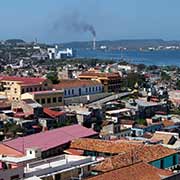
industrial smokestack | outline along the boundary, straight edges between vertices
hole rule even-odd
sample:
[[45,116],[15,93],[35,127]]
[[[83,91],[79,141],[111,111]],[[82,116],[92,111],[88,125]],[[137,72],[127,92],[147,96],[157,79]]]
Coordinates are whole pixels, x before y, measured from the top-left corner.
[[93,50],[96,50],[96,36],[94,34],[93,39]]

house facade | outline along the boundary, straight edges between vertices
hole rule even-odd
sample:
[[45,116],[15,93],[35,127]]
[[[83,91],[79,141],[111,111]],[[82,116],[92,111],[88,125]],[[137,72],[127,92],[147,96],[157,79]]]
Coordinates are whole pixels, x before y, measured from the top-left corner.
[[119,73],[105,73],[90,71],[86,71],[88,72],[85,72],[79,75],[79,79],[84,80],[96,80],[102,83],[104,87],[104,92],[118,92],[120,91],[121,77]]
[[52,88],[52,82],[45,78],[23,77],[9,76],[0,76],[0,84],[1,90],[0,94],[7,96],[7,98],[11,101],[19,100],[21,99],[21,95],[25,93],[30,92],[43,91],[48,90]]
[[31,99],[42,105],[44,107],[53,107],[62,106],[64,103],[64,95],[63,90],[51,90],[47,91],[43,91],[33,92],[26,93],[21,95],[21,99],[25,100],[26,99]]
[[94,94],[102,93],[103,91],[103,85],[99,82],[95,80],[81,80],[75,79],[77,80],[62,80],[59,84],[53,85],[53,88],[57,90],[61,90],[60,89],[64,90],[64,96],[65,98],[70,97],[80,96]]
[[148,163],[155,167],[162,169],[169,169],[173,168],[172,169],[178,165],[179,164],[178,155],[177,153],[157,160],[156,160]]

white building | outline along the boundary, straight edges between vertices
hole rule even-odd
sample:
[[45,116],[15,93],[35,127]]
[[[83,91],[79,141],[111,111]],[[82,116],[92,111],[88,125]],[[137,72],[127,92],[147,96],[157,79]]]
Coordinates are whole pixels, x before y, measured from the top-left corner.
[[118,68],[119,70],[130,71],[132,70],[132,67],[129,65],[118,65]]
[[90,174],[91,169],[90,166],[98,162],[100,162],[94,158],[90,157],[82,156],[66,155],[62,155],[60,156],[51,158],[34,162],[32,163],[27,164],[27,166],[25,169],[25,178],[29,178],[34,176],[38,177],[43,180],[49,179],[72,179],[74,178],[79,179],[86,176]]
[[18,179],[31,180],[46,180],[53,179],[51,180],[60,179],[66,179],[81,178],[85,177],[90,174],[91,170],[90,166],[102,161],[95,158],[83,156],[67,155],[62,155],[46,159],[39,159],[38,161],[37,157],[41,155],[40,151],[36,149],[30,149],[28,150],[27,151],[27,155],[22,157],[1,157],[1,163],[3,162],[2,168],[0,171],[0,179],[7,180],[14,180]]
[[73,49],[69,48],[61,50],[58,49],[58,46],[55,46],[55,48],[48,48],[48,53],[49,59],[57,59],[68,58],[72,58],[74,55]]
[[40,150],[37,148],[30,148],[26,150],[26,155],[22,156],[15,157],[11,156],[7,156],[1,155],[0,158],[0,163],[2,168],[0,170],[0,180],[12,180],[23,179],[25,170],[26,168],[27,170],[26,166],[28,163],[36,161],[41,158],[41,150]]
[[99,82],[95,80],[81,80],[75,79],[77,80],[62,80],[59,84],[55,85],[54,84],[54,89],[58,90],[63,89],[64,91],[64,97],[72,97],[86,95],[101,93],[103,92],[103,85]]

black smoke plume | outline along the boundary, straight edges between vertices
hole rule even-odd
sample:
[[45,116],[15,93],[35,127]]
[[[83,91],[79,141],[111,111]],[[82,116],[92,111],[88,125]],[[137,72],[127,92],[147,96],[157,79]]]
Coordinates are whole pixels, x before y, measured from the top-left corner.
[[70,14],[72,15],[67,15],[62,17],[61,20],[56,21],[56,23],[54,25],[54,29],[56,30],[60,28],[65,28],[67,31],[72,30],[70,31],[81,32],[90,32],[93,36],[94,38],[96,35],[96,31],[93,25],[89,23],[88,23],[84,20],[82,20],[80,15],[78,15],[80,14],[76,12],[74,13]]

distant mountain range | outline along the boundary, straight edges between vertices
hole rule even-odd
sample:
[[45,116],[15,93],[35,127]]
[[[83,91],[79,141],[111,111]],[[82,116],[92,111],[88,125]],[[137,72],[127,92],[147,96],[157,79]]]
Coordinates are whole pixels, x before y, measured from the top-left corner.
[[[145,49],[150,47],[169,46],[180,46],[180,41],[176,40],[170,41],[166,41],[162,39],[138,39],[134,40],[112,40],[114,41],[108,40],[96,41],[96,47],[98,48],[101,46],[105,46],[110,49],[118,49],[122,48],[133,49],[138,49],[143,48]],[[92,48],[93,42],[91,41],[75,41],[71,42],[63,43],[59,44],[59,45],[64,48],[80,48],[85,49]],[[8,44],[16,45],[17,44],[25,44],[27,43],[23,40],[19,39],[11,39],[4,41]]]
[[[97,41],[96,44],[97,47],[103,46],[107,46],[109,48],[115,48],[115,49],[123,47],[124,48],[133,49],[146,48],[150,47],[167,46],[180,46],[180,41],[166,41],[162,39],[139,39],[135,40],[117,40],[111,41],[109,40]],[[83,42],[77,41],[73,41],[75,42],[71,42],[60,44],[65,48],[69,47],[74,48],[92,48],[92,41],[81,41]]]

